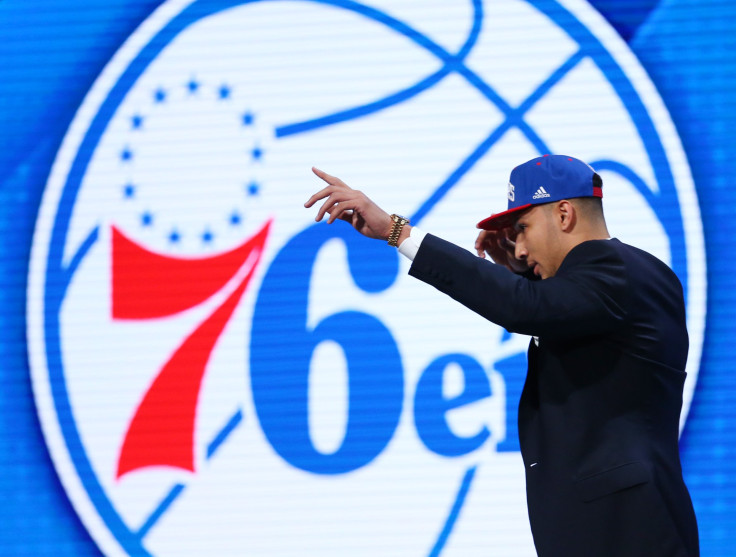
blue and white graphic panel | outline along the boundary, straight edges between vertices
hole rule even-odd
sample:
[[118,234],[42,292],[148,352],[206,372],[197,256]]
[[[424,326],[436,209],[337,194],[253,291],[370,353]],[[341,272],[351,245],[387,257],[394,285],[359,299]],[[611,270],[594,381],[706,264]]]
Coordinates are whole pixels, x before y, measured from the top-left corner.
[[705,319],[706,273],[700,215],[688,165],[663,103],[626,45],[586,3],[579,0],[483,2],[169,0],[141,24],[109,62],[83,101],[60,147],[41,204],[32,247],[27,306],[29,355],[38,412],[53,461],[77,513],[101,549],[108,554],[399,555],[533,555],[516,429],[516,409],[525,374],[527,338],[509,334],[406,275],[410,264],[387,245],[360,237],[345,224],[319,225],[303,204],[320,183],[309,171],[313,164],[368,192],[381,206],[410,217],[420,228],[472,249],[476,221],[504,208],[510,168],[541,153],[566,153],[589,161],[602,175],[610,232],[657,255],[675,269],[685,288],[691,344],[683,423],[697,382]]

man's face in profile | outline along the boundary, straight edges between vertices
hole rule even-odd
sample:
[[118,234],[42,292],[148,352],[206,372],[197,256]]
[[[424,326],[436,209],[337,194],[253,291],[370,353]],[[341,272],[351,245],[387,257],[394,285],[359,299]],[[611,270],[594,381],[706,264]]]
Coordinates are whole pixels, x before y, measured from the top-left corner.
[[515,257],[526,262],[529,267],[535,274],[543,279],[549,278],[555,275],[561,263],[558,256],[559,249],[559,229],[554,226],[554,220],[553,216],[554,204],[544,204],[535,206],[524,212],[517,220],[510,232],[511,238],[515,243]]

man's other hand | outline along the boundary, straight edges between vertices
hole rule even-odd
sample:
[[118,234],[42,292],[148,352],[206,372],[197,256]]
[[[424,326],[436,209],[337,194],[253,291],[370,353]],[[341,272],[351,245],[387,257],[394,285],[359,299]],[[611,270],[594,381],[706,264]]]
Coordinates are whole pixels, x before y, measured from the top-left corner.
[[524,260],[516,259],[515,254],[515,244],[514,240],[516,235],[515,231],[511,227],[498,230],[482,230],[477,237],[475,244],[475,248],[479,257],[485,258],[486,252],[495,263],[499,264],[504,266],[513,272],[518,273],[526,272],[529,268]]

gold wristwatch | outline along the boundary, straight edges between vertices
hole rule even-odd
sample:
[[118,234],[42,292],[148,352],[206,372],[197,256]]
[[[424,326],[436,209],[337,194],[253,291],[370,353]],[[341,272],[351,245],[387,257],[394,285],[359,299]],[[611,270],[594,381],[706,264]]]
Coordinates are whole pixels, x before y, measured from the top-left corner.
[[402,216],[396,214],[392,214],[391,218],[393,222],[392,223],[388,239],[388,244],[395,247],[398,247],[398,240],[401,232],[404,226],[410,223],[410,220]]

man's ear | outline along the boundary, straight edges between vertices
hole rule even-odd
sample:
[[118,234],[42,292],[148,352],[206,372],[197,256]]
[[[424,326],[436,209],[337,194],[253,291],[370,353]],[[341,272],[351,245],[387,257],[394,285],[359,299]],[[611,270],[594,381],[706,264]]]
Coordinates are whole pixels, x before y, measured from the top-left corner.
[[568,232],[575,226],[577,218],[576,208],[569,200],[563,200],[558,203],[556,216],[561,230]]

